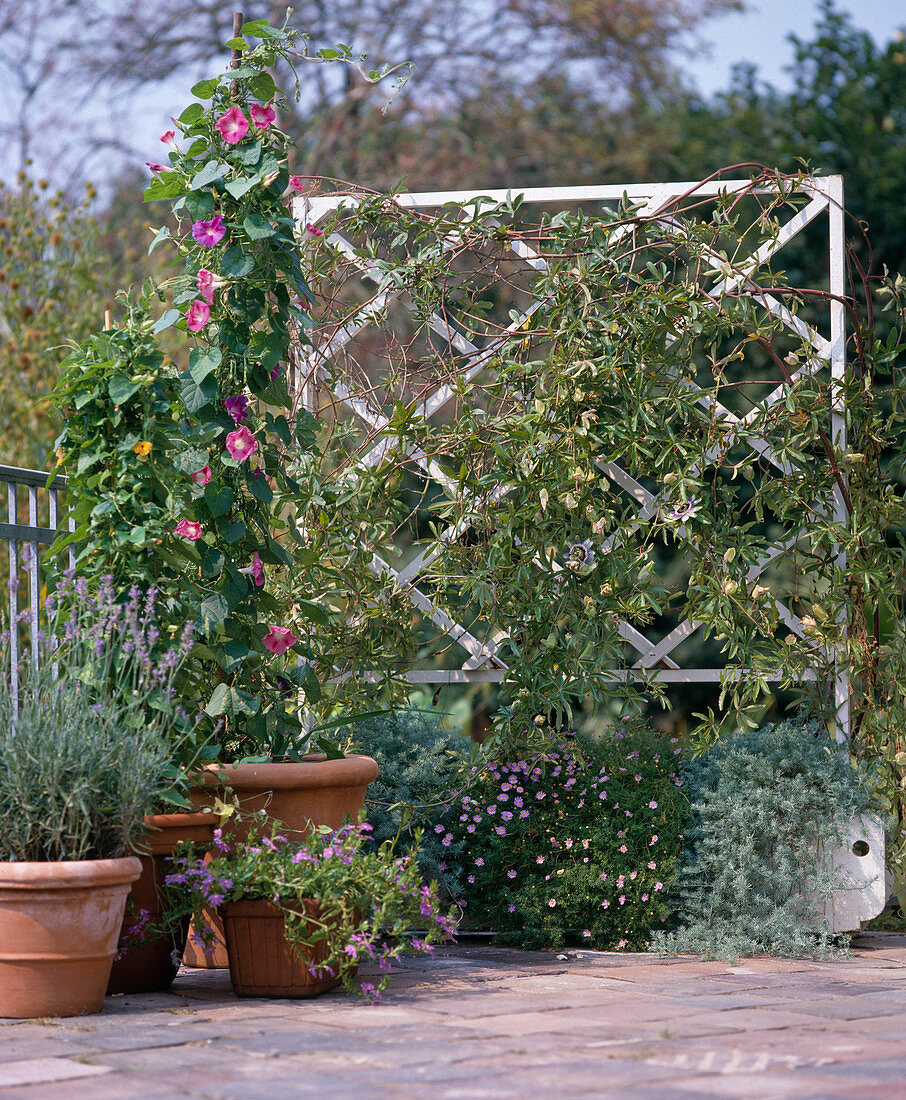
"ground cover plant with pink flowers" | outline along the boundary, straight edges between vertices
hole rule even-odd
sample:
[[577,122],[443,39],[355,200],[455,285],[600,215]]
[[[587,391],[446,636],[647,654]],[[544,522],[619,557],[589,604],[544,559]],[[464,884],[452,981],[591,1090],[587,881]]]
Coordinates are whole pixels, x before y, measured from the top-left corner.
[[645,948],[653,929],[665,926],[671,913],[665,898],[682,854],[682,835],[689,808],[679,778],[678,742],[634,724],[626,724],[597,739],[570,735],[553,738],[544,754],[495,763],[454,798],[444,820],[435,826],[442,844],[462,849],[458,858],[467,926],[491,929],[500,942],[536,947],[582,944],[599,949]]

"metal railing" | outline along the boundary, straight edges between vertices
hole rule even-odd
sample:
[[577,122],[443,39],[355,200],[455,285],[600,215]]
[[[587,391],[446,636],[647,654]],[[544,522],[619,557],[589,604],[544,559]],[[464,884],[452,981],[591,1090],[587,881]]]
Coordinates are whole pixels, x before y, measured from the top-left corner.
[[[53,542],[62,526],[62,508],[67,479],[63,476],[55,476],[48,486],[48,474],[44,472],[0,465],[0,493],[5,486],[6,508],[6,522],[0,521],[0,569],[3,565],[2,556],[6,557],[8,583],[4,585],[6,596],[0,599],[0,623],[9,625],[9,653],[12,696],[15,706],[19,692],[19,668],[23,642],[31,651],[32,660],[38,661],[39,623],[43,577],[42,552]],[[23,579],[26,583],[25,607],[22,598]],[[24,610],[30,612],[20,624],[20,615]],[[69,530],[74,527],[70,519]]]

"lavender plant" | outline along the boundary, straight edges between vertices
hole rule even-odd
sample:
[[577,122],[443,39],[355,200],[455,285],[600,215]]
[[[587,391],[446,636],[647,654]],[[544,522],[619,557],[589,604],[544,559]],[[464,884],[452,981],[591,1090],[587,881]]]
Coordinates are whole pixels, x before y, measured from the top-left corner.
[[[363,849],[370,825],[350,823],[335,831],[323,826],[312,831],[301,844],[288,841],[263,811],[251,816],[247,841],[234,844],[216,829],[212,853],[207,859],[185,844],[174,858],[176,870],[165,878],[167,887],[198,917],[204,908],[215,909],[229,901],[260,898],[272,901],[284,914],[288,942],[302,958],[318,944],[327,947],[320,962],[309,964],[313,977],[341,977],[348,988],[352,988],[358,962],[375,962],[383,975],[375,982],[360,982],[359,991],[374,997],[384,988],[392,960],[409,951],[430,952],[433,944],[453,938],[454,920],[441,910],[435,884],[423,885],[414,856],[395,857],[393,843],[385,842],[375,852]],[[413,937],[411,928],[425,930]],[[309,902],[319,903],[314,911]]]
[[[27,658],[21,660],[19,692],[14,695],[11,676],[0,678],[0,859],[24,861],[51,861],[111,858],[137,848],[144,815],[171,795],[180,770],[173,749],[180,744],[183,717],[174,698],[173,679],[193,640],[189,627],[157,659],[158,633],[155,617],[156,592],[133,589],[126,604],[117,603],[109,577],[101,582],[96,594],[90,596],[86,582],[66,575],[46,602],[48,630],[39,632],[39,662]],[[0,637],[4,667],[9,669],[9,631]]]
[[463,838],[466,843],[460,871],[466,883],[462,899],[471,923],[496,931],[499,941],[529,947],[559,946],[572,941],[604,949],[637,949],[647,944],[651,930],[667,920],[666,890],[678,867],[688,806],[677,773],[678,743],[642,728],[627,725],[597,741],[569,735],[551,741],[546,754],[495,764],[457,799],[437,835],[450,850]]

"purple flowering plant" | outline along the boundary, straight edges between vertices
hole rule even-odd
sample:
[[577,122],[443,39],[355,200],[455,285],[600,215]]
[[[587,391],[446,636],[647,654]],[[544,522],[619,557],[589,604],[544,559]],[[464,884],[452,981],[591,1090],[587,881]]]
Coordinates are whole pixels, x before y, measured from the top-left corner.
[[671,916],[666,891],[675,876],[683,846],[682,832],[689,812],[679,773],[680,749],[676,740],[635,725],[626,724],[597,738],[563,734],[551,740],[544,753],[473,769],[473,782],[457,796],[443,824],[451,846],[465,840],[457,857],[463,889],[461,900],[471,926],[495,931],[498,941],[528,947],[556,947],[569,943],[610,950],[645,948],[652,930],[663,927]]
[[173,858],[174,869],[164,881],[176,903],[175,911],[200,913],[240,899],[267,899],[284,912],[287,941],[301,957],[312,959],[312,950],[320,946],[318,962],[308,962],[312,976],[339,976],[353,990],[359,964],[374,964],[380,976],[359,983],[360,992],[376,997],[386,984],[393,960],[408,952],[431,952],[434,944],[454,939],[455,925],[452,915],[442,910],[435,883],[425,884],[414,855],[397,856],[390,840],[371,851],[364,846],[371,826],[361,821],[333,830],[326,826],[314,827],[302,842],[295,842],[280,833],[280,824],[261,813],[229,818],[249,824],[247,839],[236,843],[222,828],[215,831],[213,848],[207,858],[190,844],[180,846]]
[[[191,627],[170,639],[161,639],[156,617],[156,591],[133,588],[123,602],[117,598],[109,576],[92,589],[85,580],[66,573],[45,601],[38,636],[37,660],[19,645],[19,685],[6,674],[0,681],[0,859],[46,861],[110,858],[138,848],[144,833],[143,816],[170,802],[182,803],[177,784],[192,748],[191,723],[181,710],[174,688],[176,674],[192,643]],[[0,657],[8,670],[13,637],[9,630],[0,635]]]

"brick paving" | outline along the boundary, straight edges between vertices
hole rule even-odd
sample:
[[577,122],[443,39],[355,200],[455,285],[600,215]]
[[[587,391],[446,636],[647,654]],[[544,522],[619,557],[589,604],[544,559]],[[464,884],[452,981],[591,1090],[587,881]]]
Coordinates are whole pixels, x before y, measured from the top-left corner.
[[408,959],[395,969],[383,1002],[371,1006],[339,990],[310,1001],[236,998],[226,972],[182,969],[170,993],[108,998],[101,1015],[56,1020],[0,1021],[0,1099],[5,1100],[284,1100],[313,1097],[329,1100],[504,1100],[511,1098],[600,1097],[610,1100],[875,1100],[906,1100],[906,937],[872,932],[856,939],[850,959],[822,962],[757,958],[731,965],[692,958],[661,960],[649,955],[569,951],[565,959],[552,952],[525,952],[468,944],[440,950],[433,959]]

